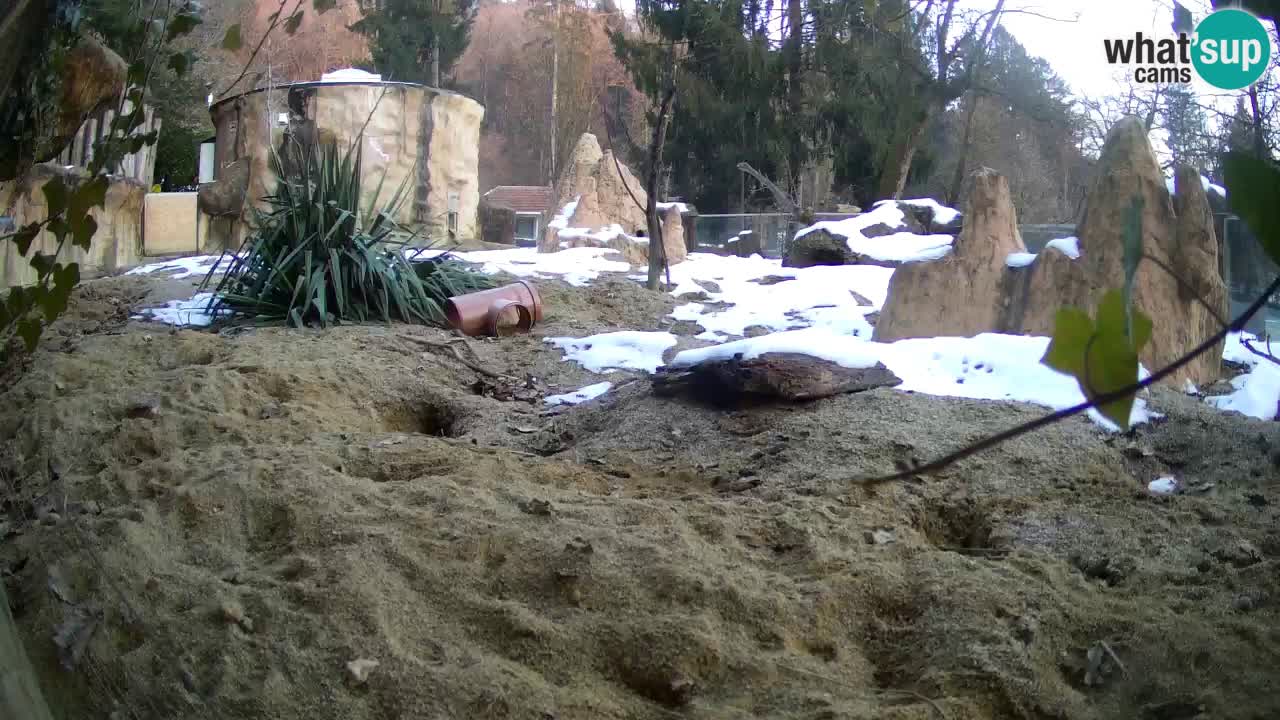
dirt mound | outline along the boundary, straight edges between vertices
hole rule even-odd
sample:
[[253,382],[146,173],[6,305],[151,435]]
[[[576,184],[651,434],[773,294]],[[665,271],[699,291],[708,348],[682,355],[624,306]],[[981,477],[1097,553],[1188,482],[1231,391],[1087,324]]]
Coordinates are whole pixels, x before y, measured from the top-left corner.
[[[1273,669],[1280,661],[1279,525],[1280,428],[1218,412],[1166,391],[1151,400],[1168,418],[1127,436],[1107,437],[1085,420],[1068,422],[979,456],[930,481],[855,489],[845,479],[933,455],[1043,412],[1026,406],[933,398],[884,389],[801,404],[727,412],[683,400],[655,398],[643,378],[586,405],[550,413],[540,404],[476,395],[476,373],[405,338],[445,339],[444,333],[402,326],[195,332],[89,318],[100,298],[75,305],[60,327],[70,346],[50,342],[0,399],[1,475],[7,487],[0,565],[25,641],[55,710],[76,718],[741,718],[1256,718],[1280,716]],[[581,290],[546,282],[547,336],[661,327],[672,302],[617,280]],[[562,389],[631,375],[595,376],[567,362],[538,336],[472,344],[485,367]],[[1154,498],[1145,484],[1167,472],[1197,492]],[[127,300],[144,288],[121,278],[82,289]],[[60,668],[55,629],[69,639],[71,670]],[[362,683],[347,667],[357,659],[377,661]]]

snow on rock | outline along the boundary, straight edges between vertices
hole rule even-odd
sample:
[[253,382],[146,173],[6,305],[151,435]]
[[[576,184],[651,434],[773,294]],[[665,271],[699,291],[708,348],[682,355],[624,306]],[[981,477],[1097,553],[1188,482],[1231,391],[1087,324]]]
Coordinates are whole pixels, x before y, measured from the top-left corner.
[[751,360],[768,353],[782,353],[803,354],[829,361],[846,368],[868,368],[880,361],[878,345],[853,337],[838,334],[824,328],[810,328],[771,334],[678,353],[669,364],[673,367],[688,367],[708,361],[730,359],[740,355],[743,360]]
[[565,360],[577,362],[590,372],[607,373],[620,369],[640,370],[651,373],[663,364],[664,352],[677,344],[677,338],[669,332],[618,331],[579,338],[557,337],[544,340],[565,351]]
[[[937,224],[946,225],[952,222],[961,215],[960,211],[943,205],[935,200],[930,198],[922,198],[918,199],[911,199],[898,201],[904,204],[919,207],[927,207],[932,209],[932,221]],[[891,203],[894,201],[880,201],[877,205],[884,203]]]
[[1077,237],[1072,236],[1052,240],[1046,245],[1046,249],[1051,247],[1058,250],[1071,259],[1079,259],[1081,253],[1079,245],[1079,241]]
[[321,82],[327,83],[350,82],[382,82],[382,76],[378,74],[374,74],[363,70],[351,68],[346,68],[330,72],[322,75]]
[[[1200,178],[1202,186],[1205,192],[1215,194],[1225,199],[1227,195],[1227,191],[1223,186],[1215,184],[1206,176],[1201,173]],[[1173,177],[1169,176],[1165,180],[1168,191],[1171,194],[1175,193],[1175,189],[1176,185]]]
[[577,195],[573,201],[566,203],[559,213],[548,223],[547,228],[563,229],[567,227],[569,221],[573,216],[582,197]]
[[554,253],[538,253],[532,248],[515,248],[507,250],[464,252],[452,253],[457,259],[481,265],[481,272],[492,275],[503,272],[522,277],[559,277],[569,284],[580,287],[587,285],[605,272],[630,272],[631,266],[625,262],[606,259],[604,255],[615,252],[608,248],[583,247],[568,249]]
[[688,211],[688,204],[681,202],[657,202],[656,206],[660,213],[675,207],[679,213],[684,213]]
[[614,385],[610,382],[607,381],[590,385],[569,393],[546,396],[543,401],[551,405],[577,405],[591,400],[601,396],[608,392]]
[[[133,319],[152,321],[177,326],[200,327],[210,326],[214,319],[214,314],[210,313],[209,306],[214,297],[213,293],[200,293],[189,299],[170,301],[163,306],[141,309],[137,315],[132,316]],[[230,310],[221,310],[220,315],[230,315]]]
[[1150,482],[1147,489],[1153,494],[1162,495],[1168,495],[1176,492],[1179,485],[1175,477],[1169,476],[1164,476]]
[[1008,254],[1005,262],[1006,266],[1012,268],[1018,268],[1027,267],[1034,263],[1037,253],[1017,252]]
[[[953,236],[943,234],[919,235],[906,230],[881,237],[866,237],[862,232],[875,225],[883,225],[893,229],[906,227],[905,215],[896,202],[887,201],[879,203],[870,211],[842,220],[818,222],[797,232],[796,239],[820,230],[845,238],[849,249],[856,254],[884,262],[913,262],[936,259],[946,256],[951,250]],[[939,205],[943,210],[950,210]]]
[[178,258],[173,260],[139,266],[128,271],[126,275],[145,275],[161,273],[168,274],[169,279],[183,279],[194,276],[202,276],[206,274],[222,261],[219,269],[224,271],[229,268],[235,256],[227,255],[207,255]]
[[[1074,377],[1059,373],[1040,363],[1050,339],[1042,337],[983,334],[972,338],[944,337],[903,340],[888,344],[871,342],[833,332],[823,327],[773,334],[680,353],[672,360],[672,366],[683,367],[709,360],[726,359],[740,354],[746,360],[771,352],[801,353],[827,360],[845,367],[869,367],[880,361],[904,382],[896,389],[940,396],[1025,402],[1060,410],[1086,401]],[[1130,421],[1134,424],[1145,422],[1151,417],[1141,399],[1135,402]],[[1105,429],[1118,430],[1113,424],[1094,411],[1089,416]]]
[[[743,335],[747,327],[758,326],[778,331],[808,327],[824,327],[842,334],[870,337],[872,328],[864,317],[884,305],[893,269],[864,265],[782,268],[779,260],[766,260],[757,255],[745,258],[694,253],[683,263],[672,268],[673,294],[677,296],[693,293],[705,294],[708,301],[688,303],[677,307],[670,316],[677,320],[696,322],[706,330],[697,337],[708,340],[722,340]],[[771,275],[776,283],[762,286],[759,281]]]

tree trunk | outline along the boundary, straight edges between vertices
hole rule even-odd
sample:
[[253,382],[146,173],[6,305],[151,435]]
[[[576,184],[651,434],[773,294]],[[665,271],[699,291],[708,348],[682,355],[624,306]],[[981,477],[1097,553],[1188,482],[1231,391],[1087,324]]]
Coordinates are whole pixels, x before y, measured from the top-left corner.
[[1257,86],[1253,85],[1249,89],[1252,117],[1254,149],[1255,155],[1261,159],[1269,159],[1265,134],[1259,100]]
[[649,166],[646,181],[646,191],[648,195],[646,206],[646,216],[649,239],[649,261],[646,287],[650,290],[657,290],[666,264],[665,249],[661,225],[657,210],[657,201],[658,179],[670,116],[671,107],[675,98],[674,80],[665,92],[659,108],[649,153]]
[[879,199],[899,199],[903,192],[914,156],[919,146],[929,122],[935,112],[932,103],[907,127],[900,131],[891,149],[881,175],[877,194]]
[[976,93],[972,93],[967,111],[961,146],[957,162],[956,170],[946,196],[946,205],[955,207],[961,192],[967,164],[967,155],[971,146],[971,139],[974,116],[981,97]]
[[554,22],[552,44],[553,55],[552,62],[550,111],[551,115],[550,150],[550,158],[551,162],[549,184],[554,186],[557,179],[556,175],[557,145],[558,136],[557,117],[559,74],[559,0],[553,0]]
[[432,50],[431,73],[433,87],[439,88],[441,84],[440,71],[440,52],[438,44],[433,44]]

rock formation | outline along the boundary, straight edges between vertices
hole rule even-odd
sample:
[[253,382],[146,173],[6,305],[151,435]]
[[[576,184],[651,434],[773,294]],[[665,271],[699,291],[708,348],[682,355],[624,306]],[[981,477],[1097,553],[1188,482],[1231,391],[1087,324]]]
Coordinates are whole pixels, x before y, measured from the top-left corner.
[[[968,202],[964,229],[947,258],[901,267],[894,275],[874,338],[879,341],[944,334],[970,336],[983,332],[1052,335],[1057,309],[1070,304],[1094,312],[1105,291],[1122,286],[1124,217],[1135,198],[1142,198],[1143,261],[1134,280],[1134,304],[1153,319],[1153,336],[1140,358],[1148,369],[1163,368],[1213,334],[1220,326],[1201,300],[1221,316],[1227,313],[1227,293],[1219,272],[1218,249],[1208,201],[1197,172],[1179,169],[1174,194],[1170,195],[1140,119],[1129,118],[1115,125],[1108,137],[1078,230],[1080,257],[1074,258],[1051,246],[1026,267],[1006,267],[1005,258],[1012,252],[1024,252],[1005,181],[987,169],[977,173]],[[1200,385],[1215,381],[1221,372],[1221,347],[1204,354],[1172,376],[1168,383],[1179,386],[1188,380]]]
[[970,192],[965,209],[966,221],[949,254],[938,260],[902,264],[895,272],[890,283],[888,299],[881,313],[874,336],[876,340],[888,341],[916,337],[949,336],[971,336],[996,329],[1000,308],[998,303],[1008,254],[1026,251],[1017,228],[1016,216],[1006,179],[992,170],[983,168],[972,175]]
[[[585,132],[575,146],[555,187],[553,208],[557,214],[538,242],[538,252],[552,252],[571,247],[609,247],[620,251],[626,260],[635,264],[646,264],[648,259],[647,222],[643,208],[648,199],[643,183],[624,163],[615,160],[612,150],[602,151],[595,136]],[[683,228],[677,206],[670,206],[661,213],[664,245],[669,263],[673,264],[683,261],[687,254]]]

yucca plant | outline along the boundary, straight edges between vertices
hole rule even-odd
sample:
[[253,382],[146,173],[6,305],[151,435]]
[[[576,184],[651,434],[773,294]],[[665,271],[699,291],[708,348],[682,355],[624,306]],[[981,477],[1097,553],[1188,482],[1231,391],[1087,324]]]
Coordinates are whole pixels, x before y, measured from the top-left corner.
[[[270,209],[254,209],[253,231],[230,261],[227,272],[218,283],[209,310],[216,314],[254,317],[261,321],[284,321],[293,326],[327,326],[334,322],[397,321],[443,326],[447,323],[442,307],[447,297],[494,286],[488,277],[467,268],[446,253],[425,261],[410,262],[403,252],[418,238],[393,220],[405,196],[408,177],[385,206],[378,205],[385,173],[367,207],[360,211],[361,144],[360,138],[344,153],[333,143],[287,143],[280,154],[272,154],[272,165],[279,179],[275,194],[264,198]],[[212,270],[200,287],[205,289],[213,278]]]

